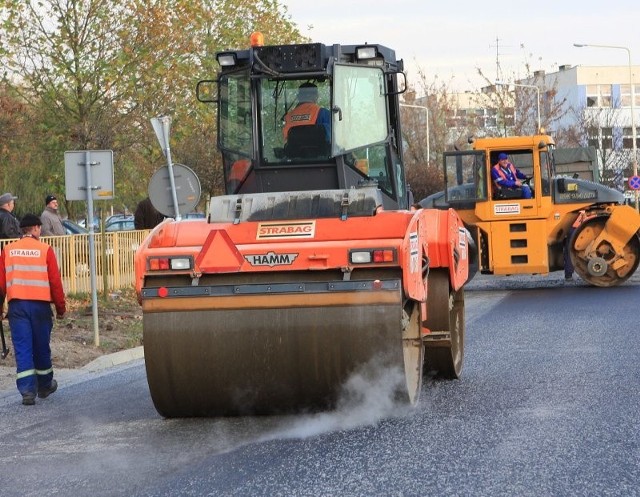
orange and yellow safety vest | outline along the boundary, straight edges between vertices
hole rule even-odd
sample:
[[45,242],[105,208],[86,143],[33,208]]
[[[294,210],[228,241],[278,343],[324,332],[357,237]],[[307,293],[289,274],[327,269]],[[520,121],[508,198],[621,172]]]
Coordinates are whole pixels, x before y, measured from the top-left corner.
[[[502,180],[510,180],[499,164],[497,164],[493,166],[494,171],[495,170]],[[511,173],[515,181],[516,179],[517,181],[517,172],[514,165],[511,162],[507,163],[507,168]],[[496,186],[501,186],[497,180],[494,180]]]
[[316,123],[321,107],[314,103],[308,102],[304,102],[295,107],[295,108],[285,115],[283,133],[285,141],[287,139],[289,131],[292,127],[304,125],[312,125]]
[[52,298],[48,274],[47,257],[50,246],[31,237],[25,237],[4,247],[4,256],[6,275],[6,294],[8,302],[13,299],[32,300],[51,302]]

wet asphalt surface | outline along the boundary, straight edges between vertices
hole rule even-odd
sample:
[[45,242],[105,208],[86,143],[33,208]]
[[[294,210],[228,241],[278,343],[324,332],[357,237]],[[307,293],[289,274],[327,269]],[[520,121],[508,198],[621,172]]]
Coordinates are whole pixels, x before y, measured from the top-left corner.
[[389,374],[364,380],[358,401],[331,413],[243,418],[165,420],[157,414],[149,397],[143,360],[70,380],[48,399],[40,400],[35,407],[22,407],[16,394],[0,397],[0,496],[78,495],[195,496],[209,495],[312,496],[428,495],[433,496],[640,496],[637,482],[640,476],[640,385],[638,308],[640,284],[634,280],[618,288],[600,289],[549,277],[508,279],[477,277],[466,291],[466,334],[465,365],[462,378],[456,381],[426,380],[420,404],[414,410],[394,405],[389,397]]

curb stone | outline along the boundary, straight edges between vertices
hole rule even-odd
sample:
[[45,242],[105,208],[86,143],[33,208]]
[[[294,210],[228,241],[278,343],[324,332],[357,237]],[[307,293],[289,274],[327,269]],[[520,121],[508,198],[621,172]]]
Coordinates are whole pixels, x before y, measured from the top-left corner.
[[79,371],[92,372],[96,372],[111,367],[145,357],[144,356],[144,349],[142,345],[134,348],[124,350],[110,354],[101,356],[92,361],[81,368],[79,368]]

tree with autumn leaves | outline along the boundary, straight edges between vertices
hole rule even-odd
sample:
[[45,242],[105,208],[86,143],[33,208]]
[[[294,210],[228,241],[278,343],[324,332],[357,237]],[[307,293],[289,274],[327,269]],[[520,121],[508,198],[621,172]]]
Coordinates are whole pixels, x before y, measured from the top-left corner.
[[[113,205],[119,210],[133,206],[145,195],[148,179],[165,162],[148,120],[165,113],[173,118],[172,148],[175,161],[189,165],[198,174],[205,192],[221,193],[222,184],[215,135],[215,108],[197,103],[194,93],[197,80],[213,78],[217,71],[215,53],[223,49],[246,47],[252,31],[262,31],[270,44],[293,43],[304,39],[279,0],[48,0],[44,1],[0,0],[0,62],[3,69],[0,87],[0,183],[3,190],[19,195],[18,212],[40,212],[46,193],[64,193],[64,151],[110,149],[114,151],[116,195]],[[81,215],[85,205],[66,203],[65,209],[71,217]]]
[[[113,149],[115,166],[115,199],[108,203],[120,212],[132,207],[145,196],[151,175],[166,163],[150,124],[150,119],[164,114],[173,117],[171,148],[174,161],[191,167],[200,179],[205,196],[223,193],[222,170],[216,144],[216,108],[196,102],[195,85],[200,80],[214,78],[218,70],[215,53],[223,50],[247,47],[251,32],[262,31],[268,44],[287,44],[306,41],[280,0],[0,0],[0,189],[19,195],[17,213],[40,212],[46,194],[64,195],[64,151]],[[427,113],[409,107],[402,110],[403,145],[408,180],[418,200],[442,188],[441,154],[481,130],[471,121],[452,128],[447,121],[457,105],[448,85],[435,78],[429,81],[422,70],[403,97],[406,104],[428,107]],[[84,215],[85,202],[65,202],[64,212],[73,218]]]

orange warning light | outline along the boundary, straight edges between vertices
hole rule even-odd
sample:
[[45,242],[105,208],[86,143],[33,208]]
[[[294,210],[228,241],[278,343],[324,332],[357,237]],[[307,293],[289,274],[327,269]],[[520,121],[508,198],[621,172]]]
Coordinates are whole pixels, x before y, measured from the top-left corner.
[[251,47],[259,47],[264,46],[264,37],[262,33],[260,32],[253,32],[250,37],[250,41]]

